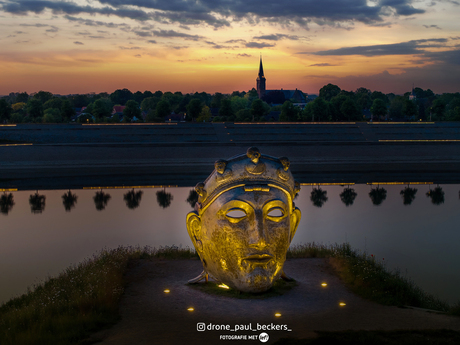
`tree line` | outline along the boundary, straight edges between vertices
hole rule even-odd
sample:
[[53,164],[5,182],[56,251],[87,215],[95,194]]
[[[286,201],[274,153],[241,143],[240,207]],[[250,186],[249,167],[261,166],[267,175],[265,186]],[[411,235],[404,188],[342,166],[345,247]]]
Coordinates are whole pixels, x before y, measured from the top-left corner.
[[[354,91],[346,91],[333,84],[328,84],[319,89],[319,96],[300,106],[293,100],[285,100],[281,92],[272,92],[259,99],[257,92],[254,88],[246,92],[236,91],[230,94],[198,92],[187,94],[157,91],[132,92],[127,89],[119,89],[110,94],[106,93],[59,96],[46,91],[40,91],[32,95],[25,93],[13,93],[0,99],[0,122],[5,123],[58,123],[70,121],[106,123],[115,122],[164,122],[166,117],[171,114],[181,114],[183,120],[203,122],[214,121],[246,122],[253,121],[293,121],[312,122],[335,121],[362,121],[367,120],[382,121],[386,120],[399,121],[460,121],[460,93],[445,93],[437,96],[429,89],[414,88],[413,92],[408,92],[403,95],[387,94],[361,87]],[[122,114],[113,114],[113,110],[116,105],[124,106]]]

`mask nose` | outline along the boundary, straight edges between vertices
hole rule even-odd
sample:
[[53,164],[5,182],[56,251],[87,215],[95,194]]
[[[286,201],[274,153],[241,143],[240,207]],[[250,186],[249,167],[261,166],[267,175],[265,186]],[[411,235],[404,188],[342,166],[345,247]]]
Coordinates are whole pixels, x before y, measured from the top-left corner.
[[251,226],[249,233],[249,240],[248,240],[250,248],[262,249],[267,246],[264,226],[264,222],[263,215],[261,210],[256,210],[254,220]]

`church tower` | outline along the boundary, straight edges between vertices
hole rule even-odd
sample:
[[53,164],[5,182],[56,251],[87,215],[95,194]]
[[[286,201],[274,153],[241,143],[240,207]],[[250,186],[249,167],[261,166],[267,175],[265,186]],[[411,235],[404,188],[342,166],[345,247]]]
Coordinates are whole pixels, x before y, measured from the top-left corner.
[[260,99],[265,95],[266,87],[266,80],[264,76],[262,61],[262,59],[260,56],[260,64],[258,76],[256,80],[257,84],[257,92]]

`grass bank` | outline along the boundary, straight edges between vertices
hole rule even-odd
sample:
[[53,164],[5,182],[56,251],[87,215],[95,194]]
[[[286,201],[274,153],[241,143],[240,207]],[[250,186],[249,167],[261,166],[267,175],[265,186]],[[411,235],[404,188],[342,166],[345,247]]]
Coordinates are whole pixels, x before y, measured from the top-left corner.
[[398,272],[391,272],[386,269],[382,261],[376,260],[375,256],[353,250],[348,244],[326,246],[313,243],[309,243],[304,245],[294,246],[288,252],[287,257],[290,258],[327,258],[329,263],[336,273],[355,294],[375,302],[386,305],[403,306],[408,306],[436,310],[446,312],[450,314],[460,316],[460,303],[452,307],[447,303],[432,295],[425,292],[414,284],[411,280],[404,277]]
[[190,258],[196,256],[195,252],[188,249],[179,249],[175,247],[169,247],[157,249],[148,247],[144,248],[121,247],[111,250],[104,250],[76,266],[67,269],[57,277],[52,278],[20,297],[12,299],[0,307],[0,344],[5,345],[10,344],[33,345],[48,344],[58,345],[76,343],[85,338],[92,332],[112,325],[119,320],[118,305],[119,301],[124,291],[124,275],[129,266],[130,260],[155,258],[176,259]]
[[[118,304],[124,291],[125,281],[124,276],[132,261],[138,259],[162,258],[167,259],[184,259],[197,258],[196,253],[188,248],[167,247],[157,249],[148,247],[144,248],[121,247],[111,250],[104,250],[74,267],[69,268],[59,275],[32,289],[27,293],[0,306],[0,345],[15,344],[28,345],[53,344],[53,345],[77,343],[95,331],[108,327],[119,320]],[[410,281],[396,273],[388,272],[383,265],[367,255],[353,250],[348,244],[331,246],[325,246],[312,243],[291,248],[287,253],[287,258],[305,258],[312,257],[327,258],[332,267],[353,292],[371,300],[388,305],[408,305],[416,307],[445,311],[460,316],[460,305],[453,307],[425,293]]]

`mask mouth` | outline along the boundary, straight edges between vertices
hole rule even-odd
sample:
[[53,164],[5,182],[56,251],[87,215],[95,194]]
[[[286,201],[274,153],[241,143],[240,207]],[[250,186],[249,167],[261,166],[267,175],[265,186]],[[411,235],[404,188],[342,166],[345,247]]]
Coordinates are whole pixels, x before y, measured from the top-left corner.
[[272,260],[273,259],[273,255],[267,254],[254,254],[246,257],[243,260],[249,263],[256,264],[265,264]]

